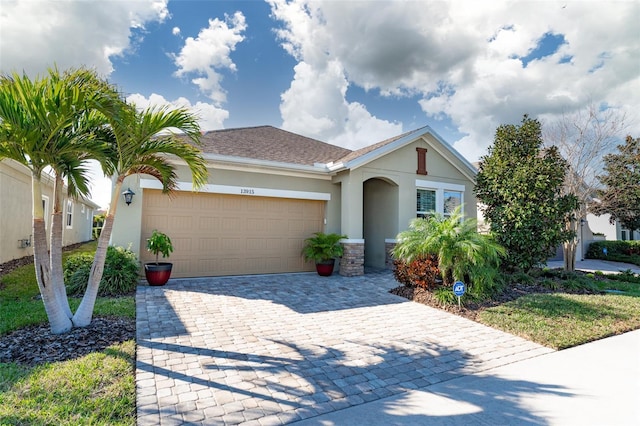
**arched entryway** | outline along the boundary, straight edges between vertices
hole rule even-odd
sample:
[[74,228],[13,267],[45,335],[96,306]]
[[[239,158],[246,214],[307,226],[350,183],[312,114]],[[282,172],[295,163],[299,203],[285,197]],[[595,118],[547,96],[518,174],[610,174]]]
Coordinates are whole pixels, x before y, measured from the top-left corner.
[[380,177],[366,180],[363,184],[363,237],[365,241],[365,267],[385,268],[385,239],[393,238],[397,235],[398,213],[398,185],[389,179]]

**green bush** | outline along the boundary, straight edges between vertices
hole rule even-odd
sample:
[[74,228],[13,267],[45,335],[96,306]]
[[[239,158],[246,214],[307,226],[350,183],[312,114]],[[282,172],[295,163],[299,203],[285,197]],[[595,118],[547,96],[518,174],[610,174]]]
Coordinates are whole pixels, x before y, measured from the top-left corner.
[[[640,241],[598,241],[590,244],[585,256],[586,258],[608,260],[634,264],[640,266]],[[607,252],[605,255],[604,250],[605,248]]]
[[[115,296],[129,294],[135,290],[138,280],[139,263],[134,253],[130,250],[119,247],[108,246],[104,270],[98,294],[100,296]],[[72,296],[82,295],[86,290],[94,255],[86,253],[77,254],[69,256],[64,265],[64,279],[68,294]]]

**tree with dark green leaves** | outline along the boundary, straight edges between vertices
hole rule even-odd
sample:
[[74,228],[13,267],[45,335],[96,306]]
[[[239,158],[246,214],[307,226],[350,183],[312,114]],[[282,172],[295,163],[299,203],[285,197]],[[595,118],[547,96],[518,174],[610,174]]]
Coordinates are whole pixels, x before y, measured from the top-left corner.
[[494,143],[489,149],[489,153],[481,158],[476,184],[474,189],[482,211],[497,242],[507,249],[507,255],[503,265],[506,269],[527,271],[548,258],[558,246],[574,237],[574,233],[567,230],[567,223],[575,219],[572,213],[578,206],[578,199],[572,194],[562,195],[565,178],[569,166],[559,153],[556,147],[542,149],[541,123],[525,115],[520,125],[502,125],[497,128]]
[[640,229],[640,138],[633,138],[627,135],[625,145],[618,145],[618,153],[607,154],[604,158],[604,175],[597,176],[599,180],[605,187],[598,191],[600,202],[591,206],[591,210],[597,215],[610,214],[610,222],[620,221],[621,226],[632,231]]

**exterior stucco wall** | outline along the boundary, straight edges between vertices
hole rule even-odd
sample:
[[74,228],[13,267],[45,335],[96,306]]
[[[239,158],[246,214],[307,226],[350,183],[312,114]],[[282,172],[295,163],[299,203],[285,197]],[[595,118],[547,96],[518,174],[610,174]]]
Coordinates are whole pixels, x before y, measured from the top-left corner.
[[364,181],[363,208],[363,233],[365,241],[365,266],[369,266],[379,268],[385,268],[386,259],[385,240],[393,237],[397,234],[398,212],[398,189],[397,185],[381,179],[374,178]]
[[72,201],[73,205],[72,224],[71,228],[66,226],[66,200],[63,210],[63,219],[64,223],[63,228],[63,242],[64,246],[87,241],[92,240],[92,232],[93,214],[94,210],[93,206],[88,205],[78,201]]
[[[5,262],[33,254],[32,245],[25,247],[20,247],[19,240],[29,240],[32,244],[32,211],[32,198],[31,175],[27,168],[15,162],[9,160],[0,161],[0,264]],[[92,227],[93,203],[74,202],[73,226],[68,228],[63,224],[63,246],[90,240],[92,236]],[[45,201],[45,221],[48,234],[51,220],[50,216],[53,205],[53,185],[51,177],[43,176],[42,194]],[[66,218],[63,210],[63,222]],[[83,204],[85,212],[81,213]]]
[[10,165],[6,159],[0,163],[0,263],[27,256],[32,255],[33,251],[31,247],[19,248],[19,240],[25,239],[31,240],[32,229],[31,186],[31,178],[20,170],[21,166],[16,164]]
[[[348,187],[348,192],[343,192],[343,203],[342,214],[343,230],[347,231],[350,238],[362,238],[363,197],[362,190],[364,182],[370,179],[383,179],[393,183],[398,186],[398,213],[393,217],[396,222],[392,233],[384,238],[391,239],[396,237],[397,233],[407,228],[411,220],[416,217],[416,180],[438,182],[445,186],[449,184],[456,187],[463,186],[463,212],[466,217],[477,218],[476,198],[473,192],[474,181],[459,170],[469,170],[469,174],[473,173],[466,165],[440,147],[438,142],[428,137],[423,137],[381,157],[353,170],[348,174],[342,174],[336,177],[335,181],[342,181],[343,191]],[[416,147],[427,148],[426,162],[428,175],[416,175],[417,165]]]

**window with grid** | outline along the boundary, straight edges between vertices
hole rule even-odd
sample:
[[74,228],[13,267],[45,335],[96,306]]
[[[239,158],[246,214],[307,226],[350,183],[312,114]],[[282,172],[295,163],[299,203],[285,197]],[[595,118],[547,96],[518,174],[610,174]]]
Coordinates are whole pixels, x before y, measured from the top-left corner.
[[436,212],[436,191],[431,190],[417,189],[417,217],[423,218]]
[[73,220],[73,204],[72,200],[67,200],[66,219],[66,227],[68,228],[72,228]]

